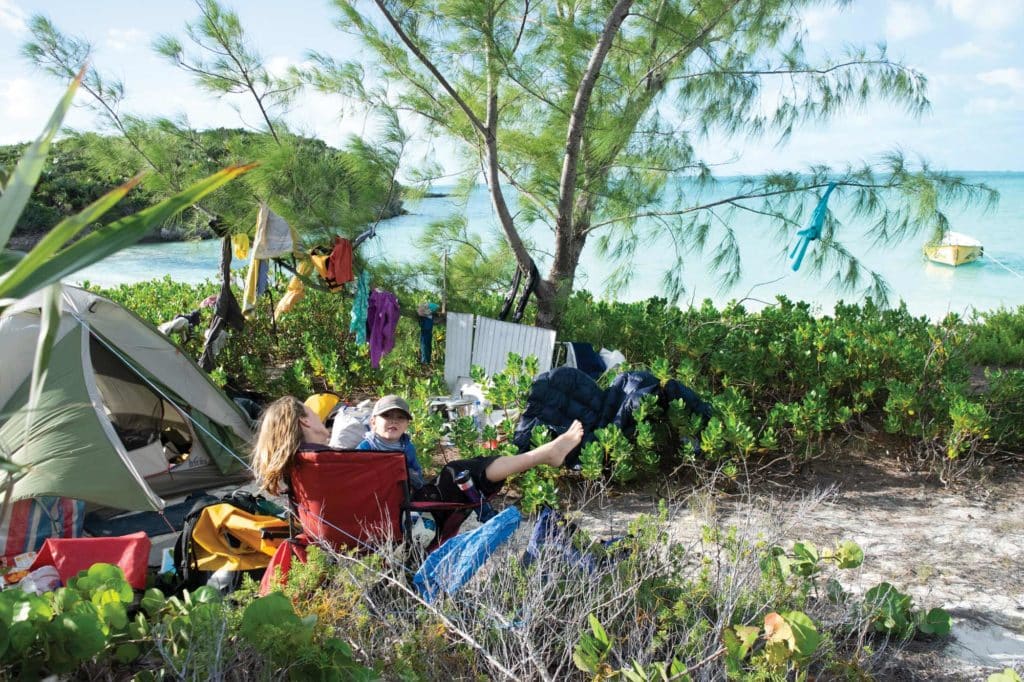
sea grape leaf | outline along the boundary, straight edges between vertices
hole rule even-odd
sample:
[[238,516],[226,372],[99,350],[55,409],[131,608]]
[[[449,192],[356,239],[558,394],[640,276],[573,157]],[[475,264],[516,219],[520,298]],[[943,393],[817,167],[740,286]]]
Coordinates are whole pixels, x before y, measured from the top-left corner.
[[67,652],[81,661],[91,658],[103,650],[108,640],[102,628],[102,623],[96,618],[95,614],[89,614],[83,610],[70,613],[62,614],[53,621],[55,638],[59,637],[66,642]]
[[794,635],[791,627],[787,621],[779,614],[775,612],[771,612],[765,616],[764,620],[765,638],[768,642],[785,642],[791,649],[795,648]]
[[739,624],[725,629],[723,633],[723,643],[727,652],[726,665],[728,672],[737,673],[742,670],[743,662],[750,652],[756,641],[760,631],[757,627]]
[[52,593],[52,601],[54,609],[58,612],[66,612],[72,609],[74,605],[80,602],[81,598],[78,592],[62,586]]
[[952,625],[950,614],[943,609],[939,608],[932,608],[919,619],[918,627],[922,633],[926,634],[942,636],[950,634]]
[[784,619],[791,629],[793,650],[802,658],[808,657],[816,651],[821,639],[811,618],[802,612],[792,611],[782,615]]
[[852,541],[845,541],[838,545],[833,555],[839,569],[849,569],[856,568],[862,565],[864,560],[864,553],[861,547],[856,543]]
[[114,658],[121,663],[129,663],[137,659],[142,653],[141,647],[137,644],[133,643],[127,643],[117,647],[114,652]]
[[23,594],[21,599],[12,605],[12,610],[11,619],[13,623],[28,621],[49,621],[53,616],[53,609],[47,601],[38,595],[32,594]]
[[219,591],[210,586],[205,585],[198,588],[186,596],[186,602],[191,606],[201,604],[216,604],[222,602],[222,597]]
[[162,591],[156,588],[151,588],[146,590],[140,602],[140,606],[147,615],[151,617],[155,616],[166,604],[167,600]]
[[10,649],[16,653],[23,653],[29,648],[36,637],[37,632],[35,623],[26,620],[22,620],[13,623],[10,628],[9,633],[9,641]]

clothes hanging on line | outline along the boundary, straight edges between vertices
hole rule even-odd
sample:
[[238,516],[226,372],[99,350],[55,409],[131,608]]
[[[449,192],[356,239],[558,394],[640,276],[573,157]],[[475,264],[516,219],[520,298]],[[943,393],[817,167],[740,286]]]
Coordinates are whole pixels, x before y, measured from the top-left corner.
[[364,345],[367,341],[369,290],[369,271],[362,271],[359,277],[351,311],[351,319],[349,331],[355,334],[356,345]]
[[[525,288],[512,316],[512,322],[517,323],[521,321],[530,295],[535,291],[540,277],[535,263],[531,260],[530,269]],[[522,275],[522,270],[517,268],[510,288],[505,297],[502,308],[498,316],[498,320],[505,320],[510,310],[513,301],[518,291]]]
[[204,347],[198,363],[202,369],[209,372],[216,366],[215,359],[226,342],[229,327],[241,332],[244,326],[244,318],[240,307],[231,289],[229,280],[225,278],[221,285],[210,326],[205,335]]
[[352,243],[347,239],[340,237],[336,237],[332,251],[327,261],[327,283],[333,285],[340,285],[354,280],[352,267],[353,261],[353,250]]
[[307,277],[313,272],[313,265],[311,261],[307,260],[300,262],[297,267],[295,275],[290,280],[285,293],[275,308],[274,315],[275,320],[277,320],[286,313],[290,312],[294,305],[304,298],[305,292],[305,287],[301,277]]
[[388,291],[374,290],[370,295],[367,310],[367,320],[371,365],[375,369],[379,369],[381,358],[393,349],[395,342],[395,331],[398,322],[400,309],[397,297]]
[[330,256],[326,254],[311,254],[310,257],[312,263],[315,270],[325,282],[328,280],[327,262]]
[[798,240],[788,257],[795,260],[791,266],[793,271],[798,271],[808,248],[810,241],[820,239],[827,214],[827,207],[829,198],[836,186],[836,182],[830,182],[816,205],[807,228],[797,232]]
[[242,233],[240,234],[231,235],[231,239],[234,257],[241,260],[248,258],[250,247],[250,241],[247,234]]
[[252,250],[254,259],[266,259],[280,257],[293,253],[296,241],[294,232],[285,220],[270,209],[265,202],[261,202],[258,212],[256,230]]
[[417,313],[419,318],[420,330],[420,360],[422,364],[430,364],[432,357],[432,347],[434,322],[433,315],[439,307],[437,304],[424,302],[417,307]]
[[254,257],[250,263],[247,273],[243,292],[242,309],[244,315],[249,316],[255,310],[257,298],[266,292],[268,287],[269,271],[269,260],[259,260]]

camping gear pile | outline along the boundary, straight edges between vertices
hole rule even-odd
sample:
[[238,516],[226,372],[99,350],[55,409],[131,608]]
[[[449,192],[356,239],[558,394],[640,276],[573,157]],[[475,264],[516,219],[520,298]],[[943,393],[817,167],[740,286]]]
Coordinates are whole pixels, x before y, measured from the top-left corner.
[[711,405],[705,402],[693,391],[676,380],[670,380],[663,384],[651,373],[639,371],[620,373],[607,389],[603,389],[586,373],[576,368],[560,367],[538,375],[531,386],[526,405],[515,430],[513,440],[521,452],[529,451],[532,432],[536,426],[545,426],[558,433],[562,433],[577,419],[584,425],[585,433],[583,441],[566,459],[566,467],[578,464],[580,450],[596,437],[594,431],[610,424],[617,425],[628,439],[634,436],[636,424],[633,414],[645,395],[655,395],[661,407],[666,409],[673,400],[682,400],[689,411],[701,415],[705,423],[711,416]]
[[31,296],[7,308],[0,318],[0,342],[5,350],[5,367],[0,376],[0,450],[24,470],[13,483],[6,517],[0,520],[0,567],[9,568],[10,579],[26,569],[48,539],[81,538],[86,516],[102,520],[127,511],[164,511],[167,498],[207,489],[235,485],[250,479],[248,462],[238,455],[252,438],[249,421],[234,402],[224,395],[178,346],[128,310],[106,298],[72,286],[62,286],[60,319],[46,377],[37,407],[30,413],[26,408],[41,314],[42,295]]

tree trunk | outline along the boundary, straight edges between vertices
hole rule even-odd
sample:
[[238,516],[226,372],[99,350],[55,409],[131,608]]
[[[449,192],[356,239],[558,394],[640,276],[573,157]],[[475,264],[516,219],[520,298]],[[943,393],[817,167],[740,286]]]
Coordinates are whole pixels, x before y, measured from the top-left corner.
[[535,293],[538,307],[537,318],[537,326],[554,329],[558,328],[567,302],[573,291],[573,285],[579,262],[586,240],[585,234],[575,236],[558,234],[556,238],[556,252],[554,261],[547,277],[539,283]]

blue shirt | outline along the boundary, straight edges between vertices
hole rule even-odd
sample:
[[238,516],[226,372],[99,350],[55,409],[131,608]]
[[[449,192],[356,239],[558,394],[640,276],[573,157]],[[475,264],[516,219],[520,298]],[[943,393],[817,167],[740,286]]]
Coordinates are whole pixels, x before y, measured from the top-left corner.
[[423,473],[417,458],[416,449],[408,434],[403,434],[397,442],[388,441],[370,432],[356,447],[357,450],[380,451],[391,450],[404,452],[407,464],[410,485],[416,489],[421,488],[424,484]]

